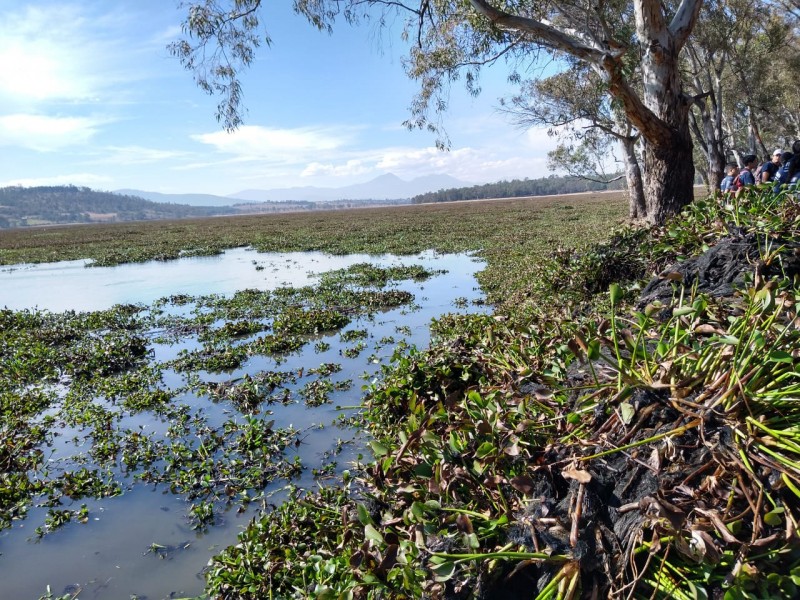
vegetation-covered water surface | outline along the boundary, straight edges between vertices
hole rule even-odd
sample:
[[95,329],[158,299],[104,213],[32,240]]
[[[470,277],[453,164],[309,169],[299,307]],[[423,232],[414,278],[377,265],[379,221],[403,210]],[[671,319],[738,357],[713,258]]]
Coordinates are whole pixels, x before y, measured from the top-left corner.
[[[316,283],[302,287],[245,288],[228,295],[175,293],[148,304],[128,304],[92,311],[0,310],[3,470],[0,497],[0,559],[7,570],[0,588],[6,597],[36,597],[51,583],[53,590],[94,597],[163,597],[201,591],[196,577],[211,554],[204,547],[231,543],[249,515],[288,494],[335,477],[366,452],[357,419],[362,387],[396,350],[427,340],[427,321],[444,311],[481,309],[473,277],[477,264],[468,257],[413,256],[402,261],[389,257],[323,273]],[[275,278],[259,254],[252,252],[250,270],[269,281]],[[40,276],[44,290],[57,284],[57,269],[46,269]],[[292,258],[293,269],[306,269],[322,262],[314,254],[307,264]],[[202,266],[227,269],[227,263],[194,258]],[[111,534],[118,540],[93,543],[92,537]],[[152,567],[146,580],[134,576],[149,563]],[[53,558],[53,551],[71,548],[69,557]],[[74,557],[102,554],[87,565]],[[136,266],[127,275],[135,280],[141,278]],[[157,277],[158,271],[149,266],[144,272]],[[437,279],[442,289],[427,289]],[[26,568],[33,558],[40,568]],[[93,276],[99,269],[82,269]]]
[[[364,427],[372,436],[372,459],[353,466],[341,482],[264,511],[241,534],[238,543],[220,551],[205,571],[207,597],[219,598],[578,598],[582,597],[793,598],[800,583],[800,552],[797,526],[800,504],[796,295],[799,206],[794,196],[755,190],[733,200],[700,199],[662,228],[612,227],[625,208],[606,195],[586,204],[487,203],[476,207],[412,207],[420,213],[387,211],[384,225],[375,213],[352,215],[350,235],[331,233],[331,248],[397,244],[479,248],[488,265],[479,279],[495,305],[493,315],[444,315],[433,323],[430,348],[402,348],[366,390]],[[177,361],[236,360],[235,348],[227,344],[217,352],[196,352]],[[284,242],[326,247],[298,223]],[[115,343],[136,346],[133,337],[120,335]]]

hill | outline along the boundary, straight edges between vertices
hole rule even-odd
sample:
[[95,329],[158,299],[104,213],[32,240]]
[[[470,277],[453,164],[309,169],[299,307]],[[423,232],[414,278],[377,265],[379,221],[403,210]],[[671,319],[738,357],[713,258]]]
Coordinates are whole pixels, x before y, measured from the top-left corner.
[[229,207],[196,207],[178,204],[157,203],[134,196],[92,190],[86,187],[64,186],[32,187],[28,188],[13,186],[0,189],[0,228],[22,227],[36,225],[43,225],[169,219],[234,214],[238,211]]

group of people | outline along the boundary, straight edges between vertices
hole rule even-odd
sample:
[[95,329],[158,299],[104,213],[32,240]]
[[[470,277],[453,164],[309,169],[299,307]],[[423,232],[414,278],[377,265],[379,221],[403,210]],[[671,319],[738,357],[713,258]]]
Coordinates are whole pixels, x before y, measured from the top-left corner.
[[791,152],[785,152],[779,148],[773,152],[771,159],[759,165],[757,156],[753,154],[746,155],[741,159],[744,165],[741,169],[734,163],[726,164],[726,174],[720,185],[720,191],[724,193],[736,193],[744,187],[760,184],[772,183],[776,192],[785,184],[795,185],[800,177],[800,139],[793,143]]

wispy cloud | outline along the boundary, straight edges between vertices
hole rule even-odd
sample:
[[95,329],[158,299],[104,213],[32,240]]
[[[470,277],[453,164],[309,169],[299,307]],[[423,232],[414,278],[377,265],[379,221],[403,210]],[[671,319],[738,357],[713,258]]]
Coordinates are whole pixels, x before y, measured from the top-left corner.
[[125,89],[123,84],[134,83],[147,75],[137,61],[145,51],[151,53],[156,42],[162,49],[161,40],[139,39],[129,34],[140,16],[125,8],[97,12],[93,5],[77,2],[43,2],[36,5],[19,5],[15,8],[3,10],[3,17],[0,21],[0,96],[7,104],[25,105],[58,102],[81,103],[117,102],[133,91]]
[[305,178],[318,176],[345,177],[351,177],[369,173],[374,170],[374,165],[368,164],[363,160],[358,159],[354,159],[338,165],[313,162],[307,165],[300,175]]
[[135,146],[109,146],[102,148],[99,156],[86,162],[90,164],[112,164],[118,166],[139,165],[157,163],[168,160],[183,159],[193,156],[189,152],[174,150],[168,150]]
[[43,152],[48,152],[60,150],[66,147],[84,144],[90,140],[96,133],[99,126],[108,120],[100,117],[66,117],[31,114],[12,114],[0,116],[0,146],[16,146]]
[[75,185],[98,188],[97,187],[110,183],[112,179],[106,176],[89,173],[73,173],[55,176],[36,178],[25,178],[11,179],[0,182],[0,187],[17,186],[27,187],[44,186]]
[[194,140],[214,147],[218,152],[235,156],[241,159],[282,162],[290,161],[296,163],[305,162],[320,154],[327,154],[345,147],[351,143],[355,132],[351,129],[338,129],[334,127],[322,128],[313,128],[281,129],[253,125],[242,127],[232,132],[219,131],[191,136]]

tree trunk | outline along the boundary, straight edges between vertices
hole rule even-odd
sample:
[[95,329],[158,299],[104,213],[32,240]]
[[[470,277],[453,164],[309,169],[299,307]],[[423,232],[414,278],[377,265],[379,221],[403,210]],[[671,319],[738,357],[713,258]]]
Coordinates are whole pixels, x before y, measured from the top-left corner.
[[687,124],[683,140],[677,133],[674,143],[657,145],[646,143],[644,149],[644,168],[645,174],[644,189],[647,206],[647,220],[654,224],[663,224],[668,217],[679,213],[681,209],[693,200],[694,171],[692,147]]
[[721,181],[724,176],[725,159],[722,141],[721,137],[715,126],[710,114],[705,111],[702,114],[703,125],[707,142],[707,178],[710,184],[714,189],[718,188]]
[[621,100],[631,123],[639,130],[644,142],[644,188],[647,221],[657,225],[663,224],[668,217],[679,213],[682,208],[693,201],[694,170],[692,141],[689,129],[689,103],[693,100],[683,92],[678,59],[680,51],[696,19],[701,3],[683,0],[672,24],[667,26],[659,0],[634,0],[636,31],[640,43],[643,92],[642,102],[633,94],[619,65],[606,60],[605,64],[610,76],[610,92]]
[[620,137],[620,144],[624,159],[626,179],[629,198],[629,217],[632,219],[644,219],[647,215],[647,208],[645,200],[642,175],[640,166],[635,151],[636,138],[630,137]]

